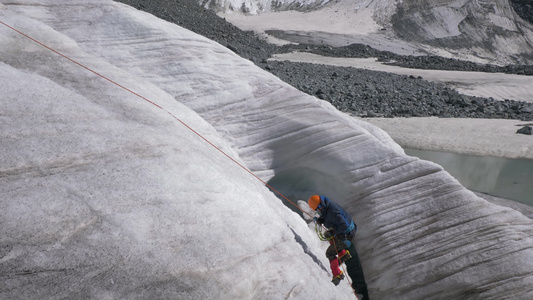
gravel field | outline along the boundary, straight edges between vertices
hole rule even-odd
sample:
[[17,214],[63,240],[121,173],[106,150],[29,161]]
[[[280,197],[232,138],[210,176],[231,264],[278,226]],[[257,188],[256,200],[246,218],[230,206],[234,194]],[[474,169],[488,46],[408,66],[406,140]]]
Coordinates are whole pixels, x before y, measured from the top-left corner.
[[[461,95],[456,91],[441,84],[429,82],[419,77],[396,75],[383,72],[365,70],[348,67],[336,67],[302,63],[267,61],[273,54],[297,51],[305,51],[327,56],[346,57],[377,57],[380,61],[389,62],[399,66],[424,69],[459,70],[470,71],[499,72],[526,75],[533,75],[533,66],[513,66],[499,67],[436,57],[399,56],[389,52],[381,52],[364,45],[351,45],[337,48],[314,45],[291,45],[279,46],[267,43],[259,38],[252,32],[243,31],[217,16],[213,11],[203,8],[196,1],[186,0],[155,0],[151,1],[133,0],[119,0],[119,1],[195,32],[221,44],[304,92],[330,102],[339,110],[361,117],[426,117],[431,116],[461,118],[485,118],[533,120],[533,103],[511,100],[499,101],[491,99]],[[268,32],[281,38],[284,32]]]

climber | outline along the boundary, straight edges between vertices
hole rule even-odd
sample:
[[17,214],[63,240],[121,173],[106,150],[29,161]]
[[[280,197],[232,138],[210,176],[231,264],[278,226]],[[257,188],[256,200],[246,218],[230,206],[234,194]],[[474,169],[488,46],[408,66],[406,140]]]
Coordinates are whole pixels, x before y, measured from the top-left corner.
[[344,210],[341,206],[324,196],[314,195],[308,199],[308,204],[311,209],[318,212],[319,217],[314,219],[319,225],[323,225],[328,229],[323,236],[329,240],[330,244],[326,251],[326,256],[329,260],[333,276],[332,282],[337,286],[344,277],[344,273],[339,268],[340,264],[345,263],[348,274],[352,280],[352,286],[356,293],[362,295],[364,300],[369,300],[368,292],[362,268],[354,243],[352,242],[357,228],[349,213]]

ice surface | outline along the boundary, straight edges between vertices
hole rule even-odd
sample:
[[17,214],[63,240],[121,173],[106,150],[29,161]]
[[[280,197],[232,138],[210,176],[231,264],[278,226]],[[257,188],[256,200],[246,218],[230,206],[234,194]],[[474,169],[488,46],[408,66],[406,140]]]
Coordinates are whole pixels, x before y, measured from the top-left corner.
[[0,299],[89,298],[280,299],[350,299],[354,297],[348,285],[332,286],[322,245],[294,207],[286,207],[264,185],[171,116],[181,120],[261,178],[295,200],[305,199],[312,193],[323,193],[340,202],[353,214],[360,228],[356,241],[373,299],[414,299],[476,297],[531,297],[533,254],[532,221],[515,210],[490,204],[463,188],[439,166],[406,156],[385,132],[372,125],[340,113],[329,104],[298,91],[216,43],[134,9],[110,1],[100,0],[89,3],[84,1],[4,2],[0,20],[46,43],[79,62],[153,101],[159,108],[0,25],[1,128],[0,185]]

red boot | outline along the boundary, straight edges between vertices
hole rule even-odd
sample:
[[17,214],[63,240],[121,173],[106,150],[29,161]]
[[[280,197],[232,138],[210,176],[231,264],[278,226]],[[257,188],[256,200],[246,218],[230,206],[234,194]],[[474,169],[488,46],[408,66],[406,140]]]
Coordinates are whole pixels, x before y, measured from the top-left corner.
[[342,271],[339,267],[339,261],[336,257],[335,259],[330,260],[330,267],[332,271],[333,275],[333,277],[332,282],[336,285],[338,285],[343,278],[344,280],[344,275]]
[[330,260],[330,267],[334,277],[338,275],[342,274],[342,272],[339,267],[339,261],[336,257],[335,259]]
[[337,286],[340,282],[340,281],[344,279],[344,275],[342,271],[341,270],[341,274],[338,275],[333,277],[332,282],[333,283]]
[[338,255],[340,263],[341,264],[348,260],[348,259],[352,258],[352,257],[349,251],[343,249],[342,251],[338,253]]

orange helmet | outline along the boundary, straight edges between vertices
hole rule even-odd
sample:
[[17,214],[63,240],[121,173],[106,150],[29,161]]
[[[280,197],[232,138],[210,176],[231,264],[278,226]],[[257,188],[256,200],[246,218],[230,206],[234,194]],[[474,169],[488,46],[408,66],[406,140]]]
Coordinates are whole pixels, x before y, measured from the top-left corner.
[[308,200],[308,204],[311,209],[316,210],[319,205],[320,205],[321,201],[321,200],[320,196],[316,195],[312,195]]

